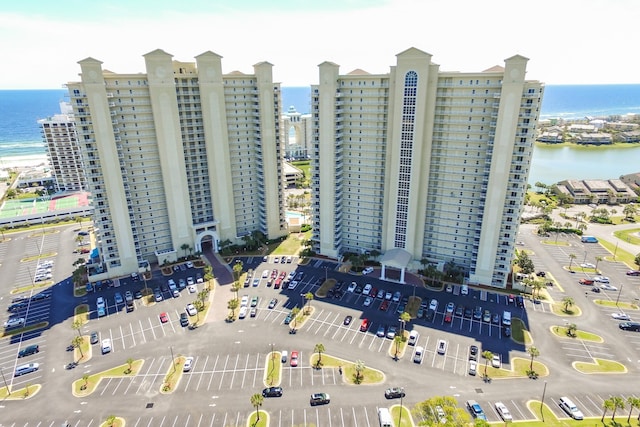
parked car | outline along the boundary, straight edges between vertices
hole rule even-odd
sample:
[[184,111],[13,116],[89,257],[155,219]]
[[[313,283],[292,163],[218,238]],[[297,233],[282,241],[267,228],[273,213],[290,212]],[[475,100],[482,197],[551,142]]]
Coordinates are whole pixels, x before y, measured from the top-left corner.
[[110,352],[111,350],[111,340],[107,338],[107,339],[102,340],[101,346],[101,350],[102,354],[106,354]]
[[159,316],[161,323],[167,323],[169,319],[168,316],[166,312],[162,312]]
[[626,272],[626,275],[633,276],[640,276],[640,270],[630,270]]
[[270,387],[263,389],[262,394],[263,397],[280,397],[283,395],[283,391],[282,387]]
[[608,277],[604,276],[597,276],[593,277],[593,279],[595,282],[604,283],[609,283],[610,281],[610,279]]
[[508,422],[512,422],[513,418],[508,409],[502,402],[496,402],[495,405],[496,410],[503,421]]
[[92,331],[90,334],[90,344],[97,344],[99,341],[99,335],[97,331]]
[[290,366],[295,367],[299,366],[298,365],[298,361],[299,355],[298,351],[292,351],[291,353],[290,362]]
[[494,354],[492,358],[491,363],[492,367],[496,368],[500,368],[501,366],[501,359],[499,355],[495,354]]
[[196,316],[197,314],[197,310],[193,304],[190,303],[186,305],[186,312],[187,312],[189,316]]
[[389,399],[405,397],[405,393],[403,388],[397,387],[392,387],[394,388],[389,388],[385,390],[385,398]]
[[469,360],[475,361],[477,360],[478,352],[478,347],[475,345],[471,345],[469,348]]
[[291,313],[292,312],[288,313],[284,320],[284,324],[287,325],[289,325],[293,318],[293,314]]
[[361,332],[365,332],[368,330],[369,326],[369,320],[365,318],[366,319],[363,319],[360,326],[360,330]]
[[628,314],[621,312],[611,313],[611,317],[617,320],[623,320],[627,321],[631,320],[630,316]]
[[180,324],[183,328],[184,327],[188,326],[189,322],[189,320],[187,315],[185,312],[181,312],[183,313],[180,313]]
[[30,355],[35,354],[39,352],[39,345],[35,344],[34,345],[30,345],[20,350],[18,354],[18,358],[21,358]]
[[380,325],[377,330],[376,335],[376,336],[380,337],[384,337],[386,333],[386,326],[384,325]]
[[424,348],[420,346],[416,346],[415,349],[413,359],[414,363],[421,363],[424,355]]
[[247,306],[244,306],[240,307],[239,313],[238,315],[239,319],[243,319],[246,318],[248,312],[248,308]]
[[276,307],[278,300],[276,298],[272,298],[268,306],[269,309],[274,309]]
[[330,395],[326,393],[313,393],[315,394],[311,394],[310,401],[310,405],[313,406],[323,404],[329,404],[330,402]]
[[477,362],[473,360],[469,361],[469,367],[468,371],[469,375],[474,376],[476,375],[477,371]]
[[561,408],[571,417],[576,420],[582,420],[584,417],[583,413],[579,410],[575,404],[567,397],[561,397],[558,403]]
[[438,341],[437,346],[437,350],[438,354],[443,355],[446,353],[447,346],[447,342],[446,341],[441,339],[441,340]]
[[186,357],[183,366],[183,372],[188,372],[192,369],[194,358],[192,357]]
[[366,268],[362,270],[362,274],[366,274],[365,275],[373,272],[374,270],[374,268],[370,266],[366,267]]
[[615,286],[611,285],[607,283],[601,283],[599,287],[603,290],[613,291],[617,291],[619,289]]
[[352,317],[351,315],[347,315],[344,319],[343,321],[343,325],[347,326],[350,325],[351,321],[352,321]]
[[4,327],[8,329],[10,328],[14,328],[22,326],[25,324],[25,319],[21,317],[22,318],[11,318],[6,321],[5,320]]
[[636,322],[622,322],[619,324],[619,328],[623,330],[640,332],[640,323]]
[[467,400],[466,405],[469,410],[474,418],[481,419],[486,421],[487,419],[485,414],[483,410],[479,404],[474,400]]

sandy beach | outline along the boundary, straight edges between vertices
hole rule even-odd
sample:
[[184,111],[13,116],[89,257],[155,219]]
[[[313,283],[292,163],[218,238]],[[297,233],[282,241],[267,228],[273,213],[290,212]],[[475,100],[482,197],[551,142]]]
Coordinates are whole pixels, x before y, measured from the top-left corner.
[[41,154],[37,155],[13,156],[6,156],[0,157],[0,169],[25,169],[47,167],[49,166],[49,162],[46,154]]

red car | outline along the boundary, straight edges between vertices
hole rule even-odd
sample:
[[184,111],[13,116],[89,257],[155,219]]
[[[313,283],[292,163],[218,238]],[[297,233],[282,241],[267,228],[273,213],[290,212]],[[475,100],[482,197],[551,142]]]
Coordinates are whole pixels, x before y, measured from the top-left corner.
[[273,279],[277,278],[278,274],[278,270],[277,269],[273,269],[271,274],[271,278]]
[[162,323],[167,323],[169,319],[167,314],[166,312],[162,312],[159,317],[160,317],[161,324]]
[[581,285],[593,285],[594,283],[595,282],[591,279],[587,279],[583,278],[578,280]]
[[365,332],[368,330],[369,326],[369,320],[365,318],[366,319],[363,319],[361,324],[360,329],[361,332]]
[[387,311],[389,306],[389,302],[388,300],[384,300],[381,304],[380,306],[380,310],[383,311]]
[[450,313],[446,313],[444,318],[444,322],[447,323],[451,323],[452,319],[452,314]]
[[295,367],[299,366],[298,365],[298,359],[299,355],[298,351],[292,351],[291,353],[290,362],[290,366]]

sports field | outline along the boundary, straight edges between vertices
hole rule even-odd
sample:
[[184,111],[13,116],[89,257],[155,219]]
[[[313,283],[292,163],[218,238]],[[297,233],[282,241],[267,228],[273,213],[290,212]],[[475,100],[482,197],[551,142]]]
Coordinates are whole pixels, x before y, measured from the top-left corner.
[[46,197],[39,197],[35,199],[20,199],[6,200],[0,208],[0,218],[11,218],[26,215],[44,213],[69,208],[85,206],[89,205],[88,197],[88,193],[84,192],[61,197],[54,198]]

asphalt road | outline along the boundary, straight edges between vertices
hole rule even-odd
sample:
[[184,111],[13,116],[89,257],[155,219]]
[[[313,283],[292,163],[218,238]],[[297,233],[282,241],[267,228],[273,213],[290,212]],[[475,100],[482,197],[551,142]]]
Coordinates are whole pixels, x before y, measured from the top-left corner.
[[[225,323],[227,301],[233,296],[229,283],[216,287],[212,295],[212,309],[205,325],[193,330],[179,326],[179,315],[195,297],[185,289],[180,296],[146,307],[136,302],[136,309],[130,313],[114,304],[113,293],[142,288],[142,283],[125,279],[119,288],[106,288],[99,293],[108,299],[108,316],[99,318],[93,313],[82,334],[94,331],[112,340],[113,351],[101,356],[98,345],[92,346],[93,358],[70,371],[63,368],[73,357],[65,348],[76,333],[69,327],[74,305],[86,301],[94,311],[96,294],[73,299],[68,281],[74,259],[76,227],[60,227],[59,232],[37,237],[33,232],[11,234],[11,241],[0,244],[3,310],[10,304],[12,288],[29,282],[28,263],[22,260],[42,252],[56,252],[51,297],[33,305],[33,316],[49,318],[50,327],[38,333],[0,343],[0,367],[15,390],[29,383],[42,385],[41,391],[28,400],[0,402],[3,426],[56,425],[66,420],[73,426],[98,425],[110,414],[121,416],[134,425],[244,426],[251,411],[250,396],[264,388],[264,370],[270,350],[300,351],[300,366],[283,365],[282,383],[284,397],[266,399],[262,408],[270,413],[273,425],[377,426],[376,408],[400,403],[384,399],[384,388],[401,385],[408,393],[403,402],[407,407],[434,395],[454,395],[462,406],[467,399],[475,399],[482,405],[490,421],[499,421],[491,405],[499,400],[506,404],[517,421],[532,418],[525,402],[541,398],[545,386],[545,402],[551,404],[564,394],[572,398],[587,416],[600,416],[602,401],[612,395],[631,395],[637,392],[637,376],[639,369],[640,333],[619,331],[609,309],[592,304],[595,297],[576,281],[586,274],[566,272],[570,253],[582,254],[589,263],[604,250],[598,245],[585,245],[574,239],[569,246],[542,245],[530,226],[522,226],[519,238],[530,251],[537,269],[546,271],[555,284],[548,292],[557,301],[570,294],[583,314],[570,320],[552,314],[548,303],[534,304],[527,299],[524,310],[509,304],[505,294],[473,290],[463,297],[456,286],[451,293],[415,289],[417,295],[427,300],[438,299],[438,312],[432,320],[413,320],[408,327],[420,332],[418,344],[427,351],[421,364],[413,363],[411,346],[398,362],[388,355],[392,340],[375,336],[379,326],[399,326],[396,311],[398,303],[391,302],[388,311],[380,311],[381,299],[364,308],[362,295],[347,292],[340,299],[313,299],[314,314],[292,336],[282,321],[292,307],[304,304],[304,293],[315,290],[326,275],[347,282],[370,283],[375,287],[411,295],[415,288],[380,281],[372,277],[339,273],[334,262],[315,260],[308,265],[263,263],[262,257],[242,258],[245,268],[253,268],[259,278],[264,269],[305,271],[304,280],[293,290],[269,288],[261,277],[257,287],[242,288],[238,294],[259,297],[256,316]],[[538,379],[493,380],[489,383],[468,375],[468,346],[473,344],[500,355],[504,367],[509,367],[514,357],[529,358],[524,347],[504,336],[502,327],[459,317],[446,324],[443,312],[448,301],[499,313],[509,310],[528,324],[541,355],[536,359],[550,367],[550,376]],[[347,386],[337,369],[315,369],[308,362],[316,343],[322,343],[330,355],[352,361],[359,359],[386,374],[384,383],[373,386]],[[70,393],[72,381],[123,363],[128,357],[145,359],[141,372],[132,378],[104,379],[95,392],[84,398],[75,398]],[[592,361],[594,357],[609,358],[623,362],[630,373],[615,376],[578,374],[571,366],[572,361]],[[194,368],[183,376],[175,392],[166,396],[159,391],[173,355],[194,356]],[[610,262],[600,262],[599,269],[615,283],[625,283],[619,300],[632,302],[637,296],[640,279],[625,276],[626,267]],[[567,320],[604,337],[604,343],[591,343],[555,338],[548,332],[551,326],[564,324]],[[42,367],[35,373],[12,379],[13,367],[23,362],[38,361]],[[34,341],[41,345],[41,353],[16,361],[18,349]],[[324,391],[331,395],[330,405],[309,407],[309,394]],[[197,275],[197,269],[187,269],[173,274],[175,280]],[[153,287],[166,283],[167,277],[154,270]],[[436,354],[436,343],[441,339],[447,342],[446,355]],[[367,332],[358,330],[364,317],[371,323]],[[618,294],[604,293],[596,297],[616,300]],[[275,309],[266,308],[272,297],[279,299]],[[162,324],[158,316],[166,311],[170,322]],[[354,317],[349,326],[342,324],[346,315]],[[554,404],[551,409],[561,418],[563,412]]]

